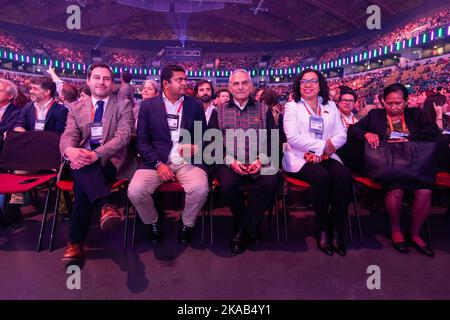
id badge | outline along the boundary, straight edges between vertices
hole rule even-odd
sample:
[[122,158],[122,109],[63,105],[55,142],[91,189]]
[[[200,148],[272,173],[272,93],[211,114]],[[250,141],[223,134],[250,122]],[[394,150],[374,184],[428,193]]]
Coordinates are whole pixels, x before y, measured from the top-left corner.
[[310,132],[312,132],[319,135],[322,135],[324,130],[324,123],[323,118],[315,116],[310,116],[309,125]]
[[41,120],[37,119],[35,122],[35,131],[44,131],[45,125],[45,120]]
[[95,122],[90,124],[91,134],[91,144],[101,144],[102,140],[102,128],[103,130],[102,123],[100,122]]
[[392,132],[391,133],[389,139],[394,140],[399,139],[401,139],[407,136],[405,134],[401,132],[394,131]]
[[167,114],[167,120],[169,128],[169,130],[174,131],[174,130],[178,130],[179,126],[179,115]]

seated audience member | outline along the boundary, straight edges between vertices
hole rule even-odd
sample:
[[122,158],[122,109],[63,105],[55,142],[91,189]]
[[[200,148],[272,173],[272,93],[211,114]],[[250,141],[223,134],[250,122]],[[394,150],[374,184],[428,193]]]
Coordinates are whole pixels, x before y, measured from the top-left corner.
[[214,103],[217,106],[221,106],[228,103],[230,100],[230,92],[226,89],[222,89],[218,91],[216,95],[216,99]]
[[[432,94],[425,100],[423,110],[423,115],[426,120],[430,122],[435,122],[439,129],[442,131],[445,129],[449,130],[450,124],[450,117],[445,115],[450,111],[449,105],[445,96],[440,94]],[[438,146],[439,165],[440,169],[446,171],[450,171],[450,134],[440,134],[438,138]]]
[[135,157],[132,153],[129,145],[131,137],[134,131],[134,120],[131,102],[127,100],[121,100],[111,94],[113,77],[113,72],[107,64],[95,63],[90,66],[87,76],[87,83],[92,94],[91,99],[74,103],[69,108],[69,114],[66,128],[61,138],[60,145],[61,154],[69,161],[71,174],[74,180],[74,202],[70,224],[69,243],[62,259],[70,261],[84,258],[84,243],[90,227],[93,208],[98,208],[101,212],[100,226],[102,230],[110,230],[124,219],[123,215],[112,203],[110,198],[111,194],[109,183],[121,179],[130,179],[135,169]]
[[[268,127],[267,118],[271,112],[266,105],[262,105],[251,97],[253,86],[252,80],[248,72],[242,69],[237,69],[231,73],[229,81],[229,90],[232,94],[232,100],[218,108],[218,127],[221,131],[224,138],[224,164],[217,165],[216,176],[220,186],[220,191],[225,203],[231,211],[234,217],[234,224],[233,237],[231,243],[231,249],[235,254],[243,253],[249,244],[259,243],[261,239],[260,229],[264,214],[272,203],[278,188],[279,179],[277,173],[264,173],[263,163],[269,164],[267,152],[270,148],[271,128]],[[255,130],[256,141],[250,139],[243,149],[239,149],[235,138],[231,137],[232,141],[228,141],[226,131],[230,129]],[[262,146],[267,141],[267,150],[256,150],[259,142]],[[249,185],[248,200],[246,203],[244,193],[247,189]],[[267,129],[267,135],[259,129]],[[251,154],[251,150],[257,151],[258,154]]]
[[[197,81],[194,88],[196,98],[201,102],[202,102],[208,127],[210,123],[210,119],[217,124],[217,114],[216,107],[213,103],[214,89],[211,83],[205,80],[201,80]],[[214,128],[218,125],[213,125]]]
[[3,141],[5,133],[10,130],[12,130],[15,124],[20,113],[20,109],[13,104],[13,101],[18,97],[18,91],[16,85],[11,81],[0,78],[0,151],[1,149],[1,145]]
[[151,242],[158,243],[162,238],[161,230],[157,212],[152,195],[159,186],[165,182],[178,181],[185,191],[185,206],[179,221],[178,242],[187,243],[191,241],[198,213],[206,201],[208,194],[208,179],[205,166],[201,164],[192,164],[188,162],[191,155],[201,152],[201,142],[196,141],[180,144],[181,131],[187,130],[194,139],[194,124],[201,125],[202,133],[206,130],[206,122],[202,104],[195,99],[185,95],[187,87],[187,77],[184,69],[176,65],[168,65],[161,72],[162,95],[143,101],[139,113],[137,133],[137,148],[141,161],[129,185],[128,194],[130,200],[136,209],[141,219],[148,227],[148,237]]
[[[375,149],[379,147],[381,141],[387,141],[393,143],[403,143],[409,140],[435,140],[440,132],[434,122],[423,116],[423,111],[418,108],[405,108],[408,100],[408,92],[404,85],[397,83],[386,87],[383,94],[386,109],[374,109],[364,118],[348,129],[349,136],[362,141],[366,140],[371,147]],[[384,181],[383,186],[386,191],[385,202],[390,219],[391,234],[393,247],[401,253],[408,253],[408,244],[413,245],[418,251],[428,256],[434,256],[433,248],[420,237],[420,228],[430,212],[432,185],[424,183],[399,181],[392,179],[392,181]],[[401,230],[400,219],[403,193],[405,189],[414,190],[414,202],[412,208],[412,220],[409,229],[407,243]]]
[[22,110],[14,127],[14,131],[22,132],[29,131],[52,131],[58,133],[63,133],[66,124],[68,109],[55,101],[54,96],[56,89],[56,85],[51,79],[44,77],[37,77],[31,79],[30,95],[33,102],[27,104]]
[[348,213],[348,208],[352,193],[352,178],[350,172],[342,163],[336,152],[346,141],[347,134],[338,110],[334,102],[329,100],[328,86],[325,78],[322,73],[311,69],[305,69],[295,79],[293,85],[294,101],[285,105],[284,121],[284,129],[287,139],[287,146],[283,158],[283,169],[292,177],[306,181],[311,185],[312,201],[318,230],[317,241],[318,248],[326,254],[331,256],[334,252],[342,256],[346,256],[346,246],[342,236],[345,218]]

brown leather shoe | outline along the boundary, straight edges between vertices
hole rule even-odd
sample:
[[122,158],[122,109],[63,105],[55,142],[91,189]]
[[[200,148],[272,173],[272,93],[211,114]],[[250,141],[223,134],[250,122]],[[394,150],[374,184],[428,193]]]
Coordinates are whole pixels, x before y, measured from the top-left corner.
[[110,230],[114,228],[123,221],[125,217],[123,215],[116,207],[108,204],[104,205],[101,211],[101,217],[100,222],[102,231]]
[[68,246],[63,256],[62,257],[62,261],[73,261],[80,260],[84,259],[84,245],[82,244],[74,244],[68,243]]

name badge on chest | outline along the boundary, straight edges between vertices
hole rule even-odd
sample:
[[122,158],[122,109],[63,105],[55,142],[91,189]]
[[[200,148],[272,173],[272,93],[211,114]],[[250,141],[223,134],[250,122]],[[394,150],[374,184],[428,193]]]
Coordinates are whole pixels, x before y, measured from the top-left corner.
[[323,134],[324,128],[324,122],[322,117],[314,116],[310,116],[309,121],[309,131],[319,135]]
[[102,124],[101,122],[92,122],[94,123],[90,123],[91,137],[90,142],[91,140],[91,144],[101,144],[102,140],[102,133],[103,129]]
[[173,131],[178,130],[179,126],[179,115],[167,114],[167,120],[169,128],[169,130]]
[[35,124],[35,131],[44,131],[45,125],[45,120],[42,120],[36,119]]
[[400,139],[407,137],[407,135],[401,132],[396,131],[392,131],[394,132],[391,132],[389,139],[393,140]]

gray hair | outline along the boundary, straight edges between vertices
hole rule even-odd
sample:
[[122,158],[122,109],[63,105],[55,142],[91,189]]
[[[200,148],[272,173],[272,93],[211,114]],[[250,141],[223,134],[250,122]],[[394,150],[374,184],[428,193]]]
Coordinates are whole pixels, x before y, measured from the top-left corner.
[[247,70],[240,68],[241,69],[237,69],[231,72],[229,79],[229,83],[231,83],[231,80],[233,76],[237,73],[243,73],[247,75],[248,76],[248,80],[252,83],[252,79],[250,74]]
[[159,94],[161,91],[161,86],[158,82],[154,80],[148,79],[149,80],[145,80],[142,85],[141,90],[144,88],[147,83],[150,83],[154,88],[156,92],[156,94]]
[[7,94],[12,95],[12,99],[10,100],[14,100],[16,99],[18,95],[18,91],[17,87],[13,82],[9,80],[3,79],[0,78],[0,83],[6,84],[7,88],[6,90]]

